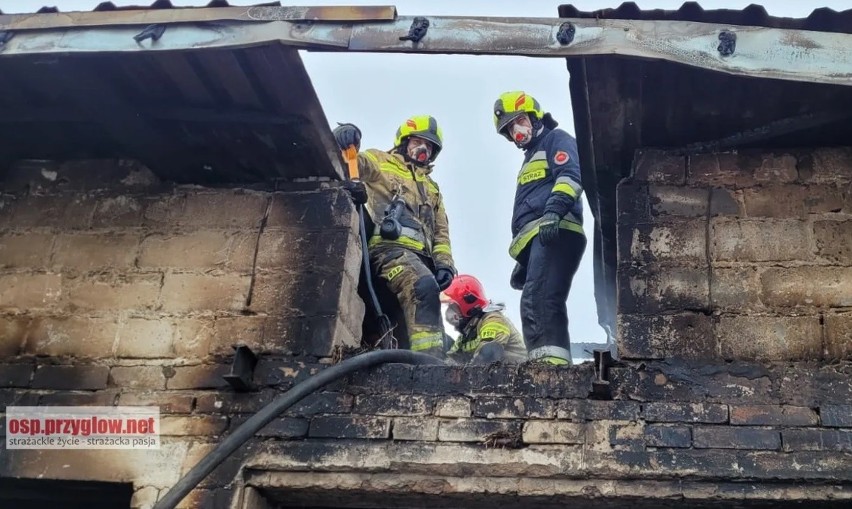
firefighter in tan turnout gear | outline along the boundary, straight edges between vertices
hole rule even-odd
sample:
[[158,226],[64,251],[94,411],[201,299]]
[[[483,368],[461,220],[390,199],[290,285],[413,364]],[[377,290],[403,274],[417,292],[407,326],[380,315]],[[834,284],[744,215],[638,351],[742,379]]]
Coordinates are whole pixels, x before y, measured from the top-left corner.
[[508,318],[503,314],[504,306],[492,302],[486,298],[482,285],[475,277],[468,275],[458,275],[442,294],[442,302],[447,304],[445,319],[460,333],[448,353],[450,359],[467,364],[488,364],[494,362],[521,363],[527,359],[527,351],[523,338]]
[[374,226],[368,241],[371,270],[398,299],[408,333],[409,349],[443,357],[443,323],[441,317],[440,292],[448,287],[456,274],[449,241],[448,223],[439,188],[430,176],[432,164],[443,146],[442,134],[434,117],[424,115],[408,118],[398,127],[392,150],[368,149],[360,153],[361,132],[354,124],[342,124],[333,131],[341,150],[353,145],[359,150],[357,158],[360,180],[346,182],[346,187],[356,204],[364,204]]

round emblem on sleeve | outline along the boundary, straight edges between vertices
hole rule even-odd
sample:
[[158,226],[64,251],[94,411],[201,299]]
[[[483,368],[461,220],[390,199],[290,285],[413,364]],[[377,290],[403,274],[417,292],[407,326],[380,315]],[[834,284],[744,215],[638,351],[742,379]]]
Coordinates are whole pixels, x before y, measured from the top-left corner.
[[555,154],[553,159],[556,164],[560,165],[565,163],[569,160],[569,156],[567,152],[563,151],[557,151]]

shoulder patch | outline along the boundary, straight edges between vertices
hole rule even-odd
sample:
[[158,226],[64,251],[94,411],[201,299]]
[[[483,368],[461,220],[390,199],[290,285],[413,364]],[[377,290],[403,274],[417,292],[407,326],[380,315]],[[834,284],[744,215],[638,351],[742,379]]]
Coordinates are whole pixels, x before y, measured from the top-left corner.
[[561,165],[566,163],[569,159],[569,154],[566,152],[561,150],[556,152],[553,158],[554,163],[558,164],[556,165]]

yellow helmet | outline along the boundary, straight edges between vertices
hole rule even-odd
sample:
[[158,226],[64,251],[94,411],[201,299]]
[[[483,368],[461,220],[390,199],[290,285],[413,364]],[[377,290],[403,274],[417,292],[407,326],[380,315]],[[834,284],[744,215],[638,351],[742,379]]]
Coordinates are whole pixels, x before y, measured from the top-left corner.
[[498,134],[502,134],[503,129],[516,118],[521,115],[527,113],[532,114],[537,120],[542,120],[544,114],[538,102],[531,96],[522,91],[514,91],[501,94],[494,104],[494,123]]
[[400,147],[409,136],[416,136],[422,138],[431,142],[434,146],[430,160],[435,160],[442,147],[442,132],[435,118],[428,115],[412,116],[401,124],[397,130],[394,142],[394,147]]

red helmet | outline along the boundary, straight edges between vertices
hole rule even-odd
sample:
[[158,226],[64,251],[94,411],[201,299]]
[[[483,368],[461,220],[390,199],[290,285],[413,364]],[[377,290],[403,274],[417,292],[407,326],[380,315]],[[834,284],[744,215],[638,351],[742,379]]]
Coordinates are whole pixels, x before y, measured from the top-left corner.
[[475,277],[468,275],[460,275],[454,278],[450,286],[443,292],[444,300],[455,303],[464,317],[469,317],[475,308],[484,309],[488,302],[485,296],[483,288],[481,284]]

